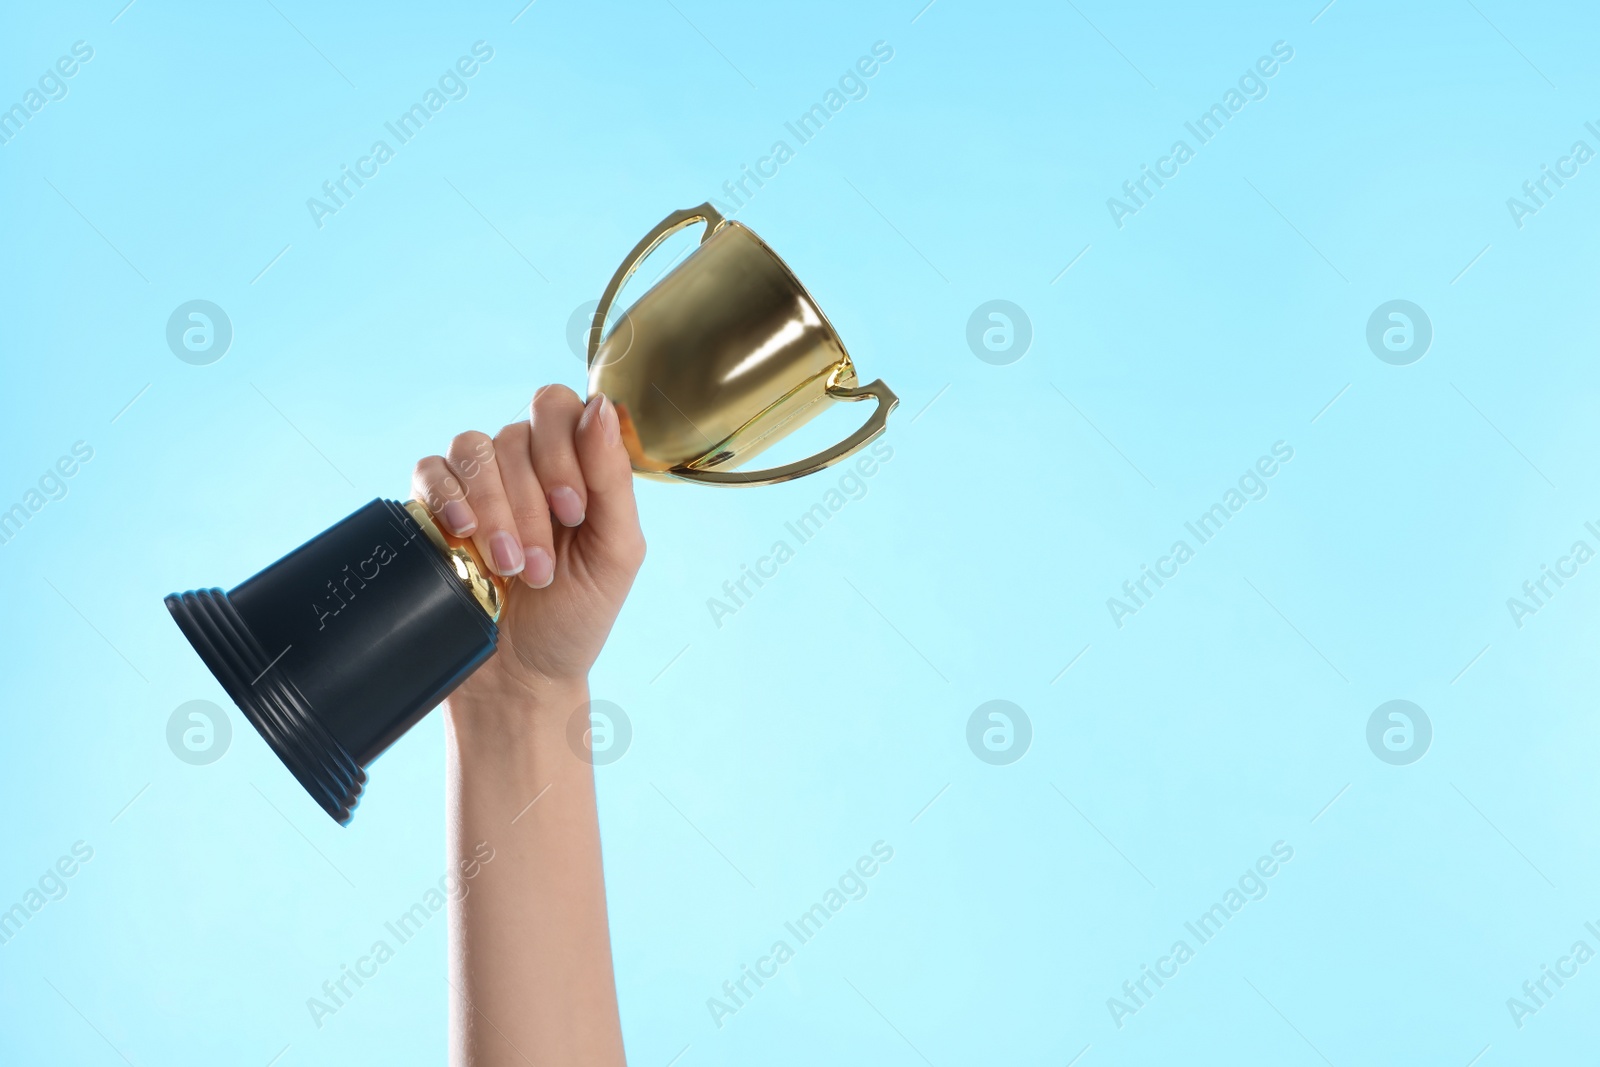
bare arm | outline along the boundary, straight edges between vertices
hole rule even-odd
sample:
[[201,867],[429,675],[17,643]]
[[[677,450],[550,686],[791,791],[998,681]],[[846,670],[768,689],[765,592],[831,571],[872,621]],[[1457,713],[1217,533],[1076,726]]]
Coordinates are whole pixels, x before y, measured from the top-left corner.
[[644,556],[629,468],[610,401],[583,403],[564,387],[546,387],[534,399],[531,422],[510,425],[493,439],[469,433],[456,438],[447,457],[429,457],[417,465],[414,490],[454,533],[471,537],[500,573],[516,576],[502,617],[499,652],[446,703],[448,853],[459,887],[450,904],[450,1062],[473,1065],[624,1064],[624,1055],[611,959],[593,774],[581,725],[577,749],[568,738],[573,715],[587,716],[587,676]]
[[[587,688],[551,688],[537,708],[515,693],[485,706],[470,700],[452,701],[447,718],[448,849],[458,872],[480,867],[475,878],[461,882],[468,892],[451,904],[451,1045],[463,1062],[473,1064],[624,1064],[612,966],[592,768],[569,749],[565,734],[566,717],[588,700]],[[521,725],[505,721],[506,713],[526,720]]]

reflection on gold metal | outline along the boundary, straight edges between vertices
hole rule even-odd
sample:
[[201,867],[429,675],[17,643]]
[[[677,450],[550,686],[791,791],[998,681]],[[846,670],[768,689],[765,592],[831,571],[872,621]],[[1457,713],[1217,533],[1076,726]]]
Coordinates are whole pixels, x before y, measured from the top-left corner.
[[[637,474],[662,480],[686,480],[718,485],[761,485],[785,481],[821,470],[855,453],[882,432],[898,398],[880,379],[860,387],[848,351],[814,300],[780,258],[752,231],[706,205],[670,214],[634,248],[603,292],[588,339],[589,394],[604,392],[616,406],[623,437]],[[771,469],[747,472],[733,470],[821,413],[825,400],[854,401],[870,398],[878,402],[867,422],[847,439],[813,456]],[[699,246],[627,310],[609,335],[601,338],[609,312],[623,285],[650,253],[671,235],[699,221],[707,224]]]
[[498,621],[504,604],[506,589],[506,580],[495,574],[486,566],[471,541],[454,537],[438,526],[425,505],[416,500],[410,500],[403,505],[422,529],[425,535],[444,556],[458,578],[492,621]]

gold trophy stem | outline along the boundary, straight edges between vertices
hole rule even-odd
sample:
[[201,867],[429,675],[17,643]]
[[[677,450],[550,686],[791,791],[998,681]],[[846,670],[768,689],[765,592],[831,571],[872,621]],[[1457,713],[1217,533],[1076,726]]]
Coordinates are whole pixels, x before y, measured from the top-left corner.
[[507,580],[494,573],[485,563],[471,540],[453,537],[438,526],[426,506],[417,500],[410,500],[403,505],[436,548],[446,557],[458,579],[492,621],[498,621],[504,606],[507,590]]

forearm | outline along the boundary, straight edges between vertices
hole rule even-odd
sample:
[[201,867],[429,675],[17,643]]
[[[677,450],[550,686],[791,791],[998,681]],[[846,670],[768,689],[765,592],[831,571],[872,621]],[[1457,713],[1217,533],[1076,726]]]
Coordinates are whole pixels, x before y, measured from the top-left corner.
[[586,685],[555,687],[537,696],[458,695],[446,705],[447,783],[447,838],[451,869],[463,877],[464,893],[451,903],[449,977],[451,985],[450,1041],[452,1062],[475,1065],[524,1064],[624,1064],[611,958],[592,766],[569,747],[565,725],[574,711],[588,700]]

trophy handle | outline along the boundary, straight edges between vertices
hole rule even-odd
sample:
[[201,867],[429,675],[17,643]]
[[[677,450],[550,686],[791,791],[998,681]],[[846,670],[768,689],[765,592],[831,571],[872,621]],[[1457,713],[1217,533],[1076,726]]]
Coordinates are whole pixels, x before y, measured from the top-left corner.
[[819,471],[853,455],[885,430],[889,414],[899,403],[898,396],[880,379],[859,387],[830,386],[826,392],[829,397],[842,401],[857,401],[869,398],[877,399],[877,406],[865,424],[843,441],[810,457],[777,467],[759,471],[716,471],[675,468],[662,472],[674,478],[713,485],[738,486],[775,484],[794,479]]
[[701,240],[701,244],[726,223],[725,218],[708,202],[697,207],[673,212],[654,227],[631,251],[613,276],[602,294],[589,333],[586,364],[591,366],[601,343],[605,323],[613,303],[625,284],[647,257],[667,238],[690,225],[704,221],[707,225]]

